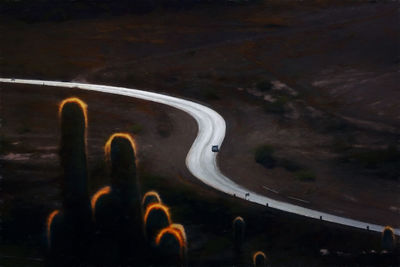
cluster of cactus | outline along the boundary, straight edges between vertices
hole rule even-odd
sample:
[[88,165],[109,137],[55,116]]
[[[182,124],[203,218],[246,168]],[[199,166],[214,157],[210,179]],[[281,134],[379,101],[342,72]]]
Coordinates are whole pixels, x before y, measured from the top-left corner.
[[[111,180],[111,185],[103,187],[90,198],[88,191],[88,180],[86,142],[87,117],[86,104],[77,98],[68,98],[59,105],[59,114],[61,130],[60,157],[63,170],[62,181],[63,202],[62,209],[51,212],[47,220],[47,238],[52,258],[57,258],[59,262],[53,264],[73,265],[77,262],[82,262],[88,254],[88,245],[92,240],[95,232],[109,233],[118,248],[118,257],[123,259],[135,252],[140,253],[137,249],[131,249],[136,244],[143,243],[142,228],[140,193],[138,181],[136,177],[136,166],[135,143],[130,135],[121,133],[113,134],[106,143],[105,148],[106,160],[109,164]],[[63,262],[63,255],[68,255],[67,259],[74,259],[74,262]]]
[[157,192],[149,191],[141,198],[137,173],[136,145],[132,137],[125,133],[114,133],[107,141],[104,148],[107,165],[110,172],[110,184],[101,188],[90,199],[88,191],[88,180],[86,142],[87,117],[86,104],[77,98],[70,98],[65,100],[60,104],[59,113],[61,128],[60,158],[63,169],[62,181],[63,201],[62,209],[51,212],[47,219],[47,238],[52,260],[49,265],[70,266],[82,264],[89,253],[90,242],[96,243],[96,248],[105,253],[97,253],[98,264],[123,265],[135,261],[135,258],[143,258],[147,238],[149,244],[152,251],[157,253],[158,257],[157,263],[164,264],[185,265],[187,243],[185,230],[182,225],[172,223],[168,209],[163,203]]
[[144,238],[141,234],[142,225],[141,219],[140,191],[136,171],[136,146],[133,139],[129,134],[123,133],[114,133],[107,141],[105,147],[105,159],[109,166],[111,181],[111,185],[102,188],[94,194],[91,201],[94,221],[96,225],[96,229],[115,244],[118,248],[119,253],[109,260],[115,264],[120,259],[125,259],[130,257],[137,258],[142,254],[141,247],[136,245],[144,243]]
[[144,233],[147,239],[149,245],[157,255],[155,264],[163,264],[180,266],[185,265],[186,261],[187,239],[185,230],[182,225],[172,223],[172,222],[168,207],[162,203],[161,199],[158,193],[154,191],[149,191],[144,196],[142,202],[142,207],[144,211],[143,217],[144,227]]

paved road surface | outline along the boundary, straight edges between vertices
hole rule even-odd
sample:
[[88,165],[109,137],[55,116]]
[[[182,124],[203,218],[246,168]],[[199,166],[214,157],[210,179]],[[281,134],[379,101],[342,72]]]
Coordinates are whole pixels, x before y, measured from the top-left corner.
[[[218,190],[231,195],[262,205],[267,205],[272,208],[304,216],[331,222],[363,229],[368,229],[379,232],[383,231],[383,226],[355,220],[330,214],[275,200],[261,195],[251,191],[234,182],[222,174],[218,167],[216,156],[218,154],[211,151],[211,145],[217,145],[221,147],[225,135],[226,127],[224,119],[215,111],[207,107],[191,101],[156,93],[121,87],[69,82],[50,81],[17,79],[10,79],[0,78],[0,82],[11,83],[53,86],[57,87],[76,88],[84,90],[101,92],[137,98],[163,104],[174,107],[188,113],[197,121],[198,127],[198,134],[186,158],[186,164],[191,173],[197,178],[206,184]],[[400,229],[396,228],[394,233],[400,236]]]

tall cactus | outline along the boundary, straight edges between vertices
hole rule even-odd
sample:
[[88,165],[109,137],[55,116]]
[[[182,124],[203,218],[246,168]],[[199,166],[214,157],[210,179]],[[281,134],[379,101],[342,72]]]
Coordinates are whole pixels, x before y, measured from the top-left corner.
[[143,196],[142,203],[142,210],[145,211],[146,211],[147,207],[151,204],[156,203],[162,203],[161,197],[159,195],[156,191],[149,191]]
[[[54,254],[64,255],[68,255],[68,259],[76,262],[63,262],[63,264],[74,264],[86,257],[86,249],[90,241],[92,228],[92,222],[91,209],[87,185],[88,181],[86,151],[86,133],[87,119],[86,104],[77,98],[68,98],[61,102],[59,106],[59,115],[61,131],[60,154],[61,164],[63,171],[61,183],[63,196],[63,206],[61,211],[54,211],[48,216],[47,223],[47,234],[49,245],[56,258],[60,258]],[[57,264],[63,261],[61,257]]]
[[186,246],[187,248],[186,239],[186,234],[184,229],[182,225],[177,224],[173,224],[161,230],[158,234],[155,241],[160,256],[160,260],[163,264],[180,266],[184,265],[186,257]]
[[152,243],[154,242],[157,234],[162,229],[167,227],[171,225],[171,220],[168,208],[162,204],[158,203],[154,203],[154,204],[149,205],[144,215],[144,228],[145,234],[149,242]]
[[[139,246],[144,242],[144,236],[142,232],[143,227],[142,224],[141,198],[139,183],[137,175],[137,170],[136,145],[132,137],[126,133],[115,133],[109,137],[105,145],[105,157],[110,169],[111,183],[108,193],[100,196],[96,202],[102,202],[96,204],[95,218],[98,225],[103,224],[103,229],[108,227],[107,231],[113,234],[120,251],[122,260],[133,256],[135,258],[142,254],[143,246]],[[99,204],[102,210],[96,210]],[[101,216],[102,221],[98,220]]]
[[254,267],[266,267],[266,261],[267,259],[265,253],[264,253],[261,251],[257,251],[257,252],[253,254],[253,263]]
[[64,199],[63,207],[66,214],[71,213],[82,216],[82,220],[87,220],[87,215],[91,213],[90,209],[90,205],[87,185],[88,181],[87,163],[86,154],[86,133],[87,119],[86,104],[77,98],[69,98],[60,103],[59,112],[61,131],[61,136],[60,151],[61,163],[64,173],[63,178],[63,189]]
[[243,218],[239,216],[233,220],[233,234],[234,244],[234,248],[236,252],[240,252],[242,248],[243,243],[245,238],[245,222]]
[[382,234],[382,249],[388,251],[393,251],[395,246],[395,236],[393,228],[389,227],[391,226],[386,226],[383,231]]

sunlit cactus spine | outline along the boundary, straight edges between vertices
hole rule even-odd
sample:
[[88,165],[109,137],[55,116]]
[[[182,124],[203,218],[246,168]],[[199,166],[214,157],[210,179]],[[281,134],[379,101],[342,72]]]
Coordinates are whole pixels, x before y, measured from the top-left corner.
[[168,228],[171,224],[171,220],[168,208],[164,205],[159,203],[153,203],[148,206],[145,212],[144,217],[144,231],[148,241],[152,244],[154,243],[158,233],[164,228]]
[[179,224],[173,224],[161,230],[158,234],[155,241],[160,257],[159,262],[165,265],[170,265],[181,266],[185,265],[186,259],[186,251],[187,245],[186,234],[183,226]]
[[264,267],[268,266],[266,264],[267,259],[265,253],[264,253],[261,251],[257,251],[257,252],[253,254],[253,263],[254,267]]
[[145,211],[146,211],[147,207],[151,204],[156,203],[162,203],[161,197],[159,195],[156,191],[149,191],[143,196],[142,203],[142,210]]
[[393,228],[389,227],[391,226],[387,226],[383,229],[382,236],[382,249],[390,252],[394,250],[395,246],[395,236]]
[[236,252],[240,252],[242,248],[243,243],[245,238],[245,222],[243,218],[239,216],[233,220],[233,234],[234,244],[234,248]]

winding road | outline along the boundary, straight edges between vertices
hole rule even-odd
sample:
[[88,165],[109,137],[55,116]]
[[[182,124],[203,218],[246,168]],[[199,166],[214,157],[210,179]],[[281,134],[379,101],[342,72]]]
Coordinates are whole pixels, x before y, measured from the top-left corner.
[[[191,115],[196,121],[198,125],[198,134],[186,158],[186,164],[191,173],[197,178],[206,184],[222,192],[244,199],[248,201],[280,210],[312,218],[348,226],[379,232],[383,230],[384,226],[369,223],[338,216],[276,200],[261,195],[251,191],[234,182],[222,174],[218,167],[216,156],[218,154],[211,151],[211,146],[216,145],[221,146],[225,136],[226,126],[225,121],[222,116],[215,111],[205,106],[191,101],[157,93],[121,87],[70,82],[49,81],[37,80],[20,79],[0,78],[0,82],[9,83],[52,86],[57,87],[76,88],[84,90],[100,92],[119,95],[141,99],[163,104],[179,109]],[[395,228],[395,234],[400,236],[400,229]]]

